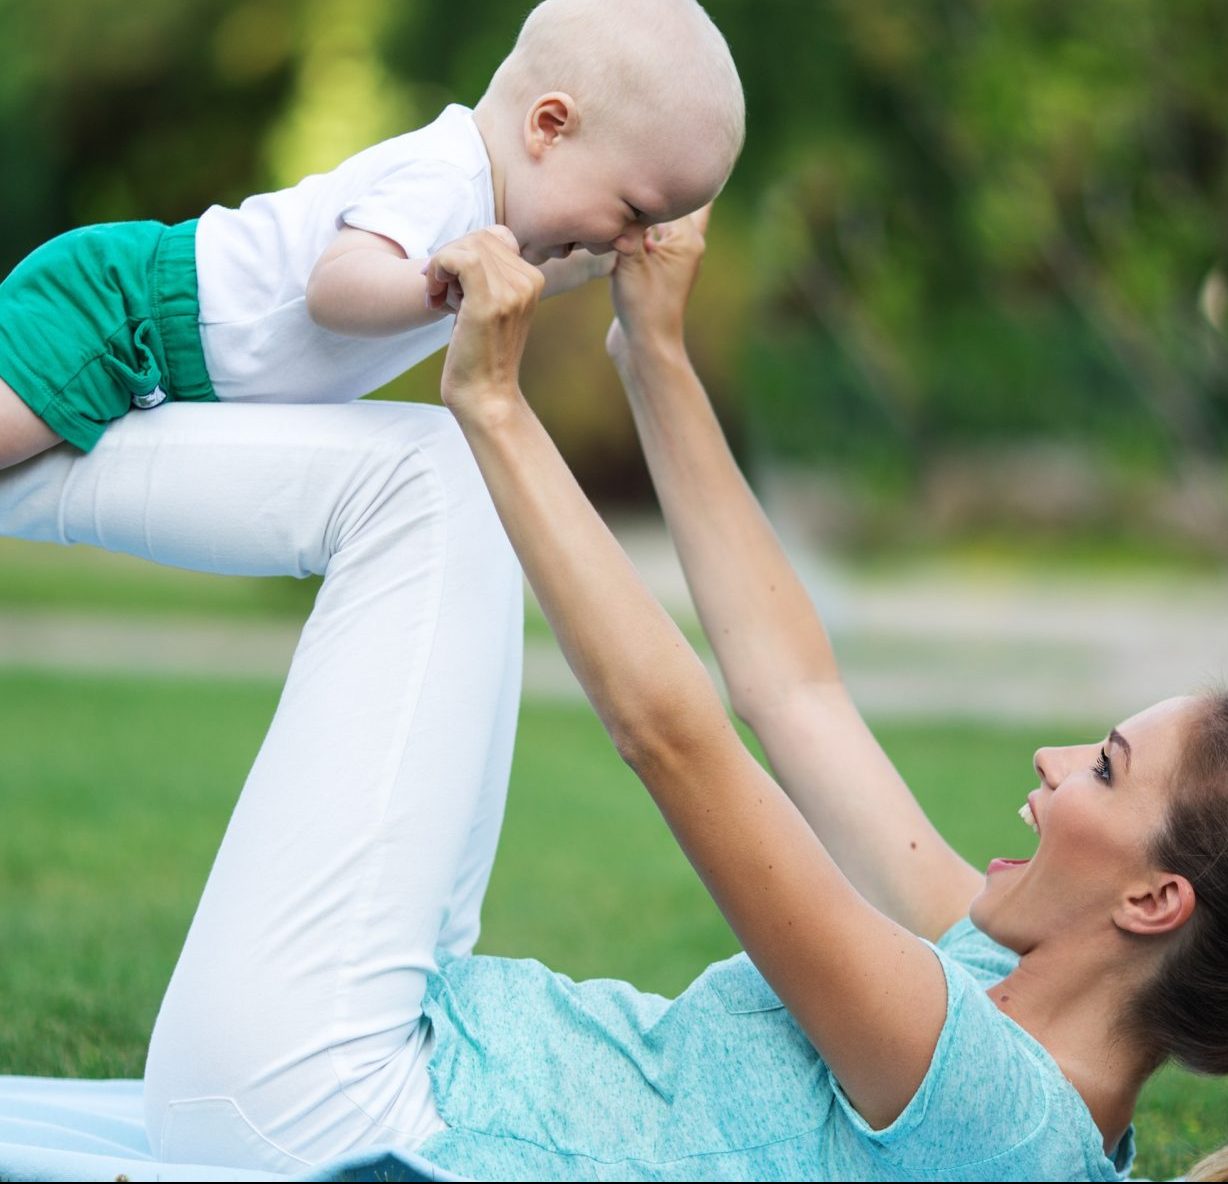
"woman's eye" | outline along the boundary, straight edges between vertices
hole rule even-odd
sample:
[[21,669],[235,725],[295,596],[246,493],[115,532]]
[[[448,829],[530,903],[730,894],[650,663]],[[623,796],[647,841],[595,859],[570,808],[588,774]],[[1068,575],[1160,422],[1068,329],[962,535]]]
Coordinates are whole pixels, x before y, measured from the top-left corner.
[[1106,751],[1102,748],[1096,761],[1093,767],[1093,772],[1098,778],[1106,783],[1111,783],[1111,765],[1108,757]]

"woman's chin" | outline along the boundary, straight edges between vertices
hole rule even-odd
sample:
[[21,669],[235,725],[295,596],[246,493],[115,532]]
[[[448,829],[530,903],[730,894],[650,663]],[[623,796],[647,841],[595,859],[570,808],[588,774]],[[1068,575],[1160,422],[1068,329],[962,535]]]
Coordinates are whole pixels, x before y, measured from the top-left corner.
[[998,894],[994,892],[992,881],[987,877],[981,890],[971,903],[969,909],[969,918],[975,927],[996,941],[1002,942],[998,932],[1002,927],[1002,922],[1000,903],[996,898]]

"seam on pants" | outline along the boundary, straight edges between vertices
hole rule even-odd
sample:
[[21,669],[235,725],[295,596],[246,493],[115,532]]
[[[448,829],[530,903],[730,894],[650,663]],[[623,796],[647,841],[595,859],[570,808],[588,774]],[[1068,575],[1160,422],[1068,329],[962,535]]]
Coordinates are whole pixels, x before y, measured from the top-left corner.
[[256,1127],[235,1098],[224,1095],[203,1095],[198,1097],[172,1100],[166,1104],[166,1117],[159,1140],[159,1155],[166,1159],[168,1143],[172,1143],[172,1136],[177,1118],[184,1115],[188,1108],[220,1104],[229,1108],[248,1132],[259,1142],[269,1147],[278,1155],[308,1169],[314,1165],[287,1150]]
[[[400,719],[397,731],[400,741],[384,771],[384,779],[387,790],[379,818],[373,833],[377,836],[382,832],[393,797],[392,789],[404,763],[406,744],[419,708],[426,683],[426,674],[436,649],[443,598],[450,558],[451,526],[448,499],[436,466],[420,445],[412,445],[399,457],[402,463],[411,456],[419,458],[423,465],[422,476],[429,479],[432,491],[440,499],[439,528],[443,532],[442,559],[438,566],[438,574],[430,593],[434,608],[420,684]],[[347,943],[345,956],[339,959],[335,978],[332,1020],[334,1033],[327,1050],[329,1067],[335,1078],[339,1094],[374,1126],[408,1136],[414,1132],[403,1131],[375,1117],[352,1095],[339,1070],[337,1060],[336,1028],[342,1000],[340,981],[343,973],[354,968],[355,937]],[[348,911],[351,919],[347,932],[356,935],[362,927],[354,919],[368,903],[375,879],[382,869],[382,860],[373,859]]]
[[[523,662],[523,599],[520,599],[520,613],[511,613],[504,649],[500,659],[500,676],[505,688],[512,682],[511,668],[514,664],[517,668],[515,696],[518,704],[521,697]],[[492,853],[492,860],[485,870],[485,882],[480,892],[476,932],[465,953],[471,955],[480,937],[481,902],[489,885],[494,857]],[[514,571],[509,575],[515,586],[515,595],[519,595],[524,577],[509,540],[505,542],[511,557],[505,561],[512,563]],[[483,778],[488,777],[494,752],[502,742],[496,737],[497,728],[493,728],[487,742]],[[511,721],[507,775],[510,775],[510,764],[518,729],[518,711],[515,711]],[[481,814],[478,810],[470,827],[465,847],[466,852],[471,850],[473,837],[482,826]],[[450,911],[438,935],[437,948],[447,949],[446,937],[448,924],[454,919]],[[509,787],[505,778],[503,800],[500,811],[500,834],[502,829],[502,819],[506,814],[507,791]],[[459,880],[453,883],[449,904],[456,904]],[[509,652],[509,644],[520,650],[516,656]],[[488,789],[484,783],[483,800]],[[450,958],[458,955],[448,950]],[[496,850],[499,843],[496,835]]]

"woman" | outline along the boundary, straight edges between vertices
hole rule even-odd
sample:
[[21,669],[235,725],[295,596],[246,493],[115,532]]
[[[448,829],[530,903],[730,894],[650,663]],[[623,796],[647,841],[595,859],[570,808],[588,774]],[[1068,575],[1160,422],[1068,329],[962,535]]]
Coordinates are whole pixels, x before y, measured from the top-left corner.
[[[151,1041],[146,1090],[150,1144],[164,1158],[293,1172],[353,1148],[393,1142],[464,1174],[492,1178],[1120,1178],[1131,1165],[1130,1117],[1142,1082],[1169,1055],[1209,1072],[1228,1072],[1228,830],[1228,700],[1168,700],[1118,725],[1103,743],[1037,752],[1038,787],[1028,800],[1041,841],[1030,864],[993,863],[984,877],[964,863],[931,827],[845,695],[823,629],[733,463],[682,346],[682,314],[703,243],[699,220],[683,220],[617,270],[610,350],[624,378],[662,504],[738,712],[759,734],[780,784],[746,753],[702,667],[588,505],[517,389],[517,367],[541,280],[492,233],[472,237],[440,253],[434,279],[461,285],[465,297],[445,368],[444,393],[545,612],[618,749],[640,777],[749,953],[714,966],[672,1003],[608,981],[576,985],[534,963],[470,956],[502,808],[519,674],[517,576],[477,475],[443,412],[400,408],[168,408],[177,417],[209,415],[218,439],[125,423],[102,446],[145,449],[141,488],[116,465],[46,457],[0,482],[0,503],[25,505],[27,536],[77,538],[209,570],[325,572],[274,723],[236,808]],[[202,459],[238,438],[236,411],[250,450],[207,481]]]

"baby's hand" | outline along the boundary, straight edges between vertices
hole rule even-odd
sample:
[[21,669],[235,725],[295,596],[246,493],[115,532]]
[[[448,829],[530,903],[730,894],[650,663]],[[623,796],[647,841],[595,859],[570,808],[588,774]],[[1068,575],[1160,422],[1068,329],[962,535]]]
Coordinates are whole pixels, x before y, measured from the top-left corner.
[[[448,252],[455,243],[447,245],[429,261],[422,271],[426,279],[426,303],[428,308],[438,310],[447,308],[459,312],[464,293],[460,277],[449,270],[440,257]],[[483,236],[490,236],[519,255],[519,245],[510,229],[501,225],[495,225],[454,241],[460,243]]]
[[618,257],[613,250],[597,256],[583,249],[572,251],[568,257],[561,259],[551,259],[539,265],[546,281],[543,296],[548,297],[560,294],[581,286],[591,280],[609,276],[614,270]]

